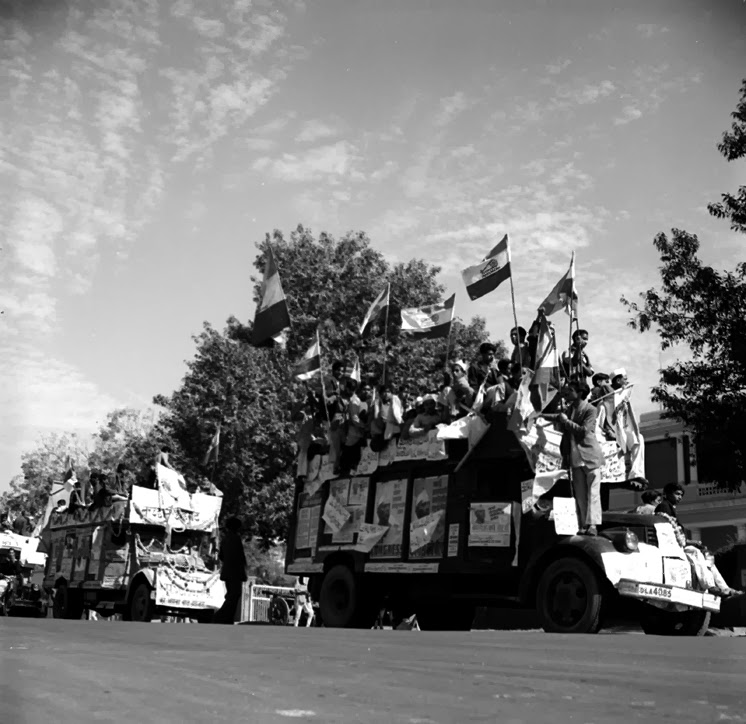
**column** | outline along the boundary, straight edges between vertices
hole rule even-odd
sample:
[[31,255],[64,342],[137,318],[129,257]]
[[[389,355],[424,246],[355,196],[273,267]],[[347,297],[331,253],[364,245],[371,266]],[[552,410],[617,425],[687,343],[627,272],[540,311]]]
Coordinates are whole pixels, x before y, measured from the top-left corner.
[[736,524],[736,535],[738,543],[746,543],[746,522]]

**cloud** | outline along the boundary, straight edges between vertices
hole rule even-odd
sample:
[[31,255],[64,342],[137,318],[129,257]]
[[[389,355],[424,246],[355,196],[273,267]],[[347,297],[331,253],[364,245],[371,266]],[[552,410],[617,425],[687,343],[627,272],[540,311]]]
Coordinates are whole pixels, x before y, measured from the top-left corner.
[[585,105],[594,103],[610,95],[615,92],[616,88],[615,84],[609,80],[605,80],[594,84],[585,84],[579,87],[572,88],[568,87],[561,87],[558,89],[554,105],[558,107],[564,107],[570,104]]
[[339,135],[340,131],[337,125],[333,125],[316,119],[312,119],[305,122],[296,136],[295,140],[300,143],[311,143]]
[[299,154],[284,153],[280,158],[261,157],[254,162],[253,167],[256,171],[264,172],[279,180],[298,183],[316,180],[319,176],[338,177],[348,176],[355,160],[355,153],[353,145],[345,140],[334,144],[318,147]]
[[554,63],[546,65],[545,68],[548,73],[552,75],[556,75],[560,73],[571,65],[572,61],[569,59],[565,58],[558,60]]
[[614,118],[614,125],[624,125],[642,117],[643,113],[640,109],[631,105],[623,107],[621,116]]
[[637,32],[645,38],[649,39],[655,36],[669,32],[669,28],[665,26],[654,24],[638,24],[636,27]]

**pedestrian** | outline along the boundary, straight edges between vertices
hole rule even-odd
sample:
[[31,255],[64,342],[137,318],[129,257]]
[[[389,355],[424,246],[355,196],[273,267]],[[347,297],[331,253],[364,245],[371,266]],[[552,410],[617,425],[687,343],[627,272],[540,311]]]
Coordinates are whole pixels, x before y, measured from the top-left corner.
[[572,469],[572,486],[576,503],[579,526],[578,535],[597,536],[597,526],[602,522],[602,509],[600,491],[600,471],[605,461],[604,455],[595,433],[597,413],[596,408],[587,401],[590,390],[588,384],[582,381],[574,381],[563,387],[563,397],[569,404],[568,412],[544,416],[555,420],[562,431],[561,449],[564,465]]
[[220,579],[225,583],[226,593],[224,603],[216,613],[214,619],[215,623],[233,624],[236,617],[236,611],[241,598],[243,583],[247,581],[246,568],[247,564],[242,539],[240,534],[242,526],[240,519],[236,517],[231,517],[225,523],[226,533],[220,544],[219,557],[221,564]]
[[294,587],[295,593],[295,607],[294,626],[298,628],[302,614],[305,611],[307,615],[305,627],[311,627],[314,617],[314,611],[313,606],[308,589],[308,578],[300,576],[297,580]]

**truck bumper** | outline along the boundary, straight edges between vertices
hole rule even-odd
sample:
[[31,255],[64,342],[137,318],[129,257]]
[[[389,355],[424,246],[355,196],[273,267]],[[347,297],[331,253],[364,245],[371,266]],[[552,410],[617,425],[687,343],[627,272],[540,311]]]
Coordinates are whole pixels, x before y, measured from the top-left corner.
[[716,612],[720,610],[720,597],[708,593],[665,584],[647,583],[625,579],[621,579],[616,586],[620,595],[631,597],[651,602],[683,605],[690,608],[706,610]]

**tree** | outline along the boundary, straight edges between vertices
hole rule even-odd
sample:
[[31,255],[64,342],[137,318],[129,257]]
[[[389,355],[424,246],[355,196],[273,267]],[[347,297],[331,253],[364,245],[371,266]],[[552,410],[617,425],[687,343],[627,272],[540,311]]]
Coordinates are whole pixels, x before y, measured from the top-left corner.
[[[326,367],[334,359],[350,359],[354,352],[360,355],[364,373],[379,378],[383,367],[383,336],[360,341],[359,326],[367,309],[386,283],[391,282],[391,298],[398,305],[389,311],[387,377],[410,386],[428,384],[445,363],[445,340],[413,341],[398,334],[399,308],[432,303],[443,299],[444,289],[436,280],[439,269],[416,260],[391,266],[362,233],[349,233],[337,241],[325,233],[316,238],[300,225],[287,241],[278,230],[262,244],[254,266],[263,271],[267,245],[271,243],[280,272],[293,324],[287,350],[254,348],[249,344],[252,328],[231,317],[222,333],[207,323],[194,340],[197,348],[181,387],[169,397],[161,396],[154,398],[166,411],[161,421],[163,431],[175,445],[177,464],[187,476],[208,475],[224,492],[223,515],[240,515],[246,520],[248,531],[266,544],[286,536],[295,475],[296,427],[292,420],[293,407],[304,395],[304,387],[292,378],[292,365],[310,345],[319,326]],[[468,324],[455,323],[451,343],[454,353],[470,359],[486,336],[484,321],[477,319]],[[204,466],[203,460],[216,426],[221,425],[218,461]],[[259,300],[259,283],[256,279],[254,299]]]
[[[671,240],[663,232],[655,238],[654,244],[661,257],[661,289],[650,289],[641,295],[641,304],[620,300],[634,314],[629,325],[642,332],[657,328],[663,350],[685,344],[691,352],[691,359],[676,362],[660,371],[660,385],[652,389],[652,399],[662,404],[665,416],[679,419],[692,429],[697,436],[700,479],[716,482],[731,489],[738,489],[746,476],[746,386],[746,263],[738,264],[734,271],[717,271],[698,259],[699,243],[698,237],[673,228]],[[746,157],[746,81],[744,81],[732,131],[725,134],[717,149],[730,161]],[[729,219],[734,230],[746,233],[746,187],[741,186],[736,196],[724,193],[722,203],[709,205],[709,210],[715,217]]]

